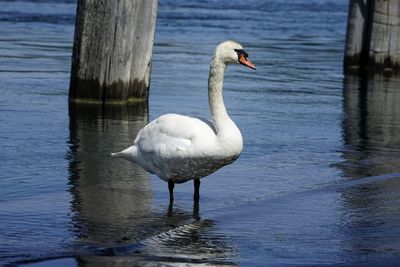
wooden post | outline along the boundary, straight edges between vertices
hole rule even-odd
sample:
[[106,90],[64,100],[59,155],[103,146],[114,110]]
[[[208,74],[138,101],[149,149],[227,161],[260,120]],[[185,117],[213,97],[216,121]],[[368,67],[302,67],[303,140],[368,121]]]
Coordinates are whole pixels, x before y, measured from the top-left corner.
[[344,64],[345,70],[352,69],[357,69],[367,65],[368,53],[369,26],[370,27],[369,21],[370,11],[370,0],[350,0],[349,5],[348,18],[347,29],[346,42]]
[[75,102],[114,103],[125,103],[131,101],[147,101],[150,77],[152,52],[155,28],[157,7],[157,0],[78,0],[70,85],[69,100]]
[[373,22],[371,35],[369,56],[370,60],[369,65],[374,68],[387,69],[395,69],[400,70],[400,0],[375,0]]
[[350,0],[349,7],[346,42],[344,65],[345,72],[349,72],[361,70],[386,71],[400,71],[400,0]]

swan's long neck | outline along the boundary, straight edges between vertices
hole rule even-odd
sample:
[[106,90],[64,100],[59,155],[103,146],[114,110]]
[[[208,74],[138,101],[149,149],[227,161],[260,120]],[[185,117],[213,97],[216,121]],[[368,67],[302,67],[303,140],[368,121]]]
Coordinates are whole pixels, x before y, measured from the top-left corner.
[[231,125],[233,122],[229,117],[224,104],[222,95],[223,81],[226,68],[226,64],[222,62],[215,56],[210,63],[210,70],[208,84],[208,94],[210,110],[213,123],[218,135],[222,135],[227,125]]

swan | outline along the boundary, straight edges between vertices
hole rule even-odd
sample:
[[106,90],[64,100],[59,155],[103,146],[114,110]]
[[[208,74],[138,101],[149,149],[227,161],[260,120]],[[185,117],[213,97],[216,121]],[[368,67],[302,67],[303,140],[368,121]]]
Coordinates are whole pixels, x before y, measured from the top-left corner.
[[208,84],[208,97],[211,116],[211,121],[202,118],[172,114],[163,115],[152,121],[139,131],[132,146],[118,153],[110,153],[114,157],[119,157],[138,164],[145,170],[157,176],[168,183],[170,202],[174,200],[173,191],[175,183],[183,183],[190,180],[194,180],[194,200],[199,201],[200,179],[231,163],[237,159],[241,153],[243,146],[243,140],[240,130],[228,115],[223,100],[222,91],[224,74],[228,64],[241,64],[255,70],[255,65],[248,60],[248,54],[239,43],[232,41],[226,41],[221,43],[216,47],[215,52],[210,64]]

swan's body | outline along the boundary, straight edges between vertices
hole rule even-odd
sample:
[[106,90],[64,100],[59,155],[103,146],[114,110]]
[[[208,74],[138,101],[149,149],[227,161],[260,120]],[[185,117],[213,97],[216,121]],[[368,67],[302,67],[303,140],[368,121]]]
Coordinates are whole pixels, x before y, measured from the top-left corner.
[[228,41],[218,45],[210,65],[210,70],[208,86],[209,90],[209,100],[212,122],[205,119],[174,114],[163,115],[146,125],[138,134],[132,146],[118,153],[114,153],[111,155],[121,157],[139,164],[145,170],[158,176],[169,183],[171,201],[173,199],[172,190],[175,183],[182,183],[194,179],[196,189],[195,196],[198,200],[198,188],[200,184],[199,179],[208,175],[220,168],[231,163],[239,157],[243,147],[242,136],[239,129],[227,114],[222,96],[223,78],[228,63],[241,63],[252,68],[256,68],[247,58],[247,54],[239,43]]

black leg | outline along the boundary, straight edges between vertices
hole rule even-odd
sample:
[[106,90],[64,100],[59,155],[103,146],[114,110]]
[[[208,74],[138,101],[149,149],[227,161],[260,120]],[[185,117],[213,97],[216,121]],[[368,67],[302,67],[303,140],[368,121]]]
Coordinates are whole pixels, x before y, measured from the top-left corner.
[[174,182],[172,180],[168,180],[168,186],[170,198],[170,202],[173,202],[174,200],[173,192],[174,188]]
[[194,179],[194,201],[197,202],[199,201],[199,193],[200,183],[200,179]]
[[201,218],[200,219],[199,208],[199,201],[194,201],[193,206],[193,218],[196,220],[200,220]]

